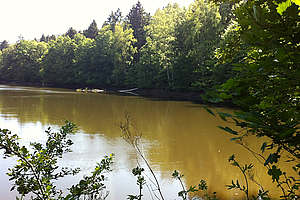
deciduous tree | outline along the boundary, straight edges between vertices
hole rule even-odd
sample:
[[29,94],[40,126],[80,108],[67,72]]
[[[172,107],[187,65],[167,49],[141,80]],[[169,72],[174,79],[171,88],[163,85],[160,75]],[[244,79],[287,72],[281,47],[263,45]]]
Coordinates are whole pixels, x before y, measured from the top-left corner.
[[40,74],[42,58],[48,49],[47,44],[43,43],[39,43],[33,40],[34,41],[21,40],[20,42],[10,46],[3,51],[2,58],[1,78],[4,80],[27,81],[36,82],[41,80]]
[[58,37],[56,41],[51,41],[49,44],[49,50],[43,59],[42,66],[42,79],[44,82],[59,83],[74,83],[75,81],[77,72],[76,67],[76,60],[75,53],[77,46],[75,42],[68,36]]
[[88,75],[87,83],[90,84],[107,85],[111,84],[111,77],[114,67],[113,57],[112,50],[114,40],[113,33],[108,26],[102,28],[99,32],[99,34],[95,42],[95,45],[92,50],[91,61],[91,66],[85,70]]
[[223,29],[221,25],[221,16],[218,11],[218,7],[210,4],[202,0],[198,0],[191,4],[189,10],[186,14],[186,20],[176,29],[176,63],[174,66],[174,87],[178,89],[184,90],[188,88],[192,90],[203,90],[212,87],[211,82],[212,82],[211,78],[212,70],[216,62],[214,55],[214,52],[218,46],[220,41],[220,34]]
[[151,87],[169,88],[172,87],[172,71],[174,63],[175,56],[174,51],[176,47],[174,42],[176,38],[175,35],[175,28],[179,25],[184,21],[184,17],[186,10],[181,8],[178,4],[169,4],[161,10],[159,8],[154,15],[146,28],[147,32],[147,43],[143,48],[141,52],[141,56],[140,65],[138,71],[138,77],[140,77],[139,85],[143,85],[142,81],[147,81],[148,88],[150,82],[154,83]]
[[126,79],[128,79],[128,72],[133,63],[133,57],[136,51],[136,49],[133,45],[136,41],[136,40],[133,35],[133,30],[131,29],[126,29],[125,31],[121,25],[117,25],[115,28],[113,44],[112,43],[112,48],[111,50],[114,67],[111,78],[113,84],[118,86],[122,86],[126,85]]

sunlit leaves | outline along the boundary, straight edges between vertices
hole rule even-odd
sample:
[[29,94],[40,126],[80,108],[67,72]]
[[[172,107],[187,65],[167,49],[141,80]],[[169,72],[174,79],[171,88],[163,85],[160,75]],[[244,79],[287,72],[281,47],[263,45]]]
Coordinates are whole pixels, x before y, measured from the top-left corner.
[[[221,65],[215,66],[216,60],[214,53],[227,26],[233,17],[230,4],[223,4],[218,7],[203,1],[194,1],[189,10],[176,4],[169,4],[162,9],[158,9],[151,19],[149,14],[145,12],[139,2],[133,7],[127,17],[127,22],[123,18],[122,13],[119,9],[111,14],[99,32],[95,20],[91,23],[88,29],[80,32],[71,27],[65,34],[57,38],[53,34],[51,37],[43,35],[38,43],[41,47],[47,43],[43,54],[31,46],[20,51],[13,45],[4,48],[5,42],[1,42],[3,52],[0,61],[0,75],[2,80],[37,81],[56,83],[100,85],[133,86],[154,88],[185,90],[198,90],[209,89],[218,83],[222,83],[227,79],[235,76],[230,65]],[[21,38],[20,43],[29,43]]]
[[51,41],[48,52],[43,59],[43,68],[41,72],[44,82],[61,83],[67,83],[71,84],[80,83],[86,83],[87,76],[86,71],[90,65],[90,58],[92,54],[92,50],[94,45],[94,40],[87,38],[81,34],[75,34],[72,40],[70,37],[60,37],[55,41]]
[[185,16],[185,20],[180,23],[176,29],[175,33],[176,37],[175,43],[176,45],[176,61],[174,65],[173,72],[174,81],[173,82],[174,88],[181,90],[188,88],[191,90],[206,90],[212,87],[214,83],[212,75],[213,70],[216,60],[214,53],[221,40],[220,33],[225,29],[221,21],[221,16],[216,6],[210,5],[204,1],[195,1],[190,7]]
[[174,50],[176,46],[174,42],[176,38],[176,27],[180,25],[184,19],[184,13],[187,12],[176,4],[169,4],[162,9],[158,9],[153,16],[148,26],[145,27],[146,31],[147,41],[141,52],[141,58],[140,62],[142,70],[140,70],[138,76],[140,77],[140,84],[145,80],[141,77],[147,77],[147,81],[153,82],[151,86],[166,87],[170,87],[172,84],[172,77],[175,54]]
[[44,82],[61,83],[73,83],[76,74],[75,65],[76,62],[75,53],[77,46],[74,40],[69,37],[60,37],[55,41],[51,41],[48,52],[43,59],[42,78]]
[[136,49],[133,45],[136,41],[136,40],[133,35],[133,31],[132,29],[128,29],[124,30],[123,26],[117,25],[115,27],[115,31],[113,37],[113,42],[111,51],[112,55],[112,59],[114,66],[114,68],[112,72],[111,79],[114,85],[120,86],[124,86],[126,84],[126,80],[130,66],[132,66],[133,62],[133,57],[136,51]]
[[112,50],[111,48],[113,43],[114,38],[113,37],[113,33],[109,28],[109,26],[105,26],[107,27],[104,27],[100,30],[94,47],[90,49],[89,54],[87,54],[86,59],[90,61],[87,65],[82,68],[82,73],[83,79],[87,84],[102,85],[106,85],[111,83],[111,81],[110,77],[112,73],[114,67],[112,57],[113,59]]
[[0,72],[2,80],[7,80],[28,81],[32,81],[32,82],[41,80],[40,73],[41,67],[41,63],[42,59],[48,48],[46,43],[40,43],[33,41],[21,40],[20,42],[13,45],[11,45],[4,49],[0,59],[1,65]]
[[277,8],[277,12],[282,15],[284,11],[286,11],[287,8],[291,6],[292,2],[292,0],[287,0],[287,1],[279,3]]
[[145,25],[146,27],[149,23],[150,19],[150,14],[145,12],[145,11],[141,3],[138,0],[138,3],[133,6],[130,11],[126,18],[129,28],[133,29],[133,34],[136,41],[133,46],[137,48],[137,53],[135,56],[135,61],[139,62],[139,55],[141,47],[146,43],[146,32]]

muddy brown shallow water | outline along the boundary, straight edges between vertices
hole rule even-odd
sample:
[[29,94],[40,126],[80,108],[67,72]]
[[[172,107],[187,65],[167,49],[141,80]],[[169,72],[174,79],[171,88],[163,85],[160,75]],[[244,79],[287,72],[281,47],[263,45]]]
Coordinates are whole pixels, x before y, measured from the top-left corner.
[[[205,179],[209,187],[209,194],[217,190],[219,199],[243,199],[243,194],[239,191],[226,189],[225,185],[230,184],[231,180],[239,179],[243,184],[243,177],[239,170],[228,163],[228,157],[234,153],[241,164],[251,163],[255,164],[254,173],[257,180],[274,194],[278,195],[278,190],[275,184],[270,184],[270,177],[266,176],[266,171],[252,155],[242,147],[229,141],[231,136],[215,127],[219,125],[229,125],[219,119],[207,113],[200,104],[187,101],[173,101],[111,93],[91,93],[77,92],[73,89],[60,89],[45,87],[28,87],[22,86],[0,85],[0,127],[11,129],[13,133],[19,134],[24,146],[30,142],[45,142],[46,138],[44,131],[50,126],[55,131],[61,126],[63,117],[76,123],[80,130],[70,138],[74,141],[73,152],[58,161],[61,166],[76,167],[82,167],[82,172],[78,178],[70,177],[57,182],[58,187],[64,189],[76,183],[84,174],[88,174],[104,155],[115,153],[115,161],[112,173],[108,174],[109,180],[105,184],[110,192],[108,199],[114,200],[119,199],[126,199],[128,194],[138,194],[138,189],[135,178],[131,173],[132,168],[137,167],[137,157],[134,150],[120,137],[121,131],[115,126],[116,122],[124,120],[124,115],[126,111],[130,112],[138,132],[142,133],[141,148],[156,174],[160,183],[166,199],[181,199],[176,195],[181,189],[180,183],[172,179],[171,175],[175,169],[185,174],[183,182],[187,187],[198,184],[201,179]],[[0,199],[14,199],[15,193],[9,192],[10,184],[6,175],[7,168],[13,166],[16,160],[0,158]],[[263,138],[259,140],[255,139],[249,139],[249,148],[259,151]],[[251,182],[250,193],[257,193],[259,187]],[[144,194],[144,199],[152,199],[145,187]],[[231,113],[232,109],[218,108]],[[142,166],[146,166],[138,159]],[[150,186],[151,181],[147,180]]]

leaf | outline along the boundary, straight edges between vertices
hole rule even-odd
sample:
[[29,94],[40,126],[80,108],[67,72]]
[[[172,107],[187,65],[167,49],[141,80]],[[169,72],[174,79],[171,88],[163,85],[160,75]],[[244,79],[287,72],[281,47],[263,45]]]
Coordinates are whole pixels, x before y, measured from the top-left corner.
[[233,88],[233,87],[238,85],[237,81],[234,79],[228,79],[230,80],[226,80],[228,81],[221,86],[224,88]]
[[228,160],[228,162],[236,160],[235,159],[235,155],[234,154],[230,156]]
[[283,3],[278,4],[277,11],[281,16],[285,10],[286,11],[289,6],[290,8],[291,4],[291,0],[287,0],[286,2],[281,2]]
[[206,107],[204,106],[202,106],[207,112],[216,117],[214,113],[212,112],[214,111],[212,111]]
[[229,126],[224,127],[219,125],[220,126],[216,126],[219,128],[232,134],[237,135],[238,135],[237,131],[235,131],[228,127]]
[[48,190],[50,190],[52,188],[49,184],[46,188]]
[[194,192],[198,191],[196,188],[196,186],[190,186],[190,187],[187,192]]
[[218,113],[219,116],[222,120],[227,121],[226,116],[223,114],[219,112]]
[[288,56],[285,54],[285,52],[283,48],[281,48],[277,51],[276,58],[280,61],[282,60],[286,57]]
[[13,187],[9,190],[12,191],[15,189],[15,186],[11,186]]
[[269,162],[270,164],[277,163],[278,162],[278,158],[280,158],[280,154],[279,156],[278,153],[273,153],[271,154],[270,154],[264,164],[266,166]]
[[230,141],[234,141],[242,138],[244,137],[234,137],[236,138],[231,138]]
[[218,111],[219,110],[216,110],[218,114],[222,120],[226,121],[228,120],[225,118],[230,117],[232,118],[233,116],[227,113],[223,113]]
[[201,179],[199,184],[198,187],[200,190],[207,190],[208,187],[205,181],[206,180]]
[[277,169],[277,168],[274,164],[271,169],[269,169],[268,173],[271,177],[272,176],[273,183],[276,179],[277,183],[279,181],[279,177],[282,175],[282,171],[279,169]]
[[25,146],[22,146],[20,150],[24,156],[26,156],[28,152],[29,152]]
[[264,142],[261,147],[262,153],[264,153],[266,146],[267,148],[267,144],[268,143]]
[[292,0],[292,3],[293,1],[296,5],[300,6],[300,0]]
[[227,99],[232,98],[232,94],[229,94],[229,95],[225,93],[220,93],[219,96],[221,99]]

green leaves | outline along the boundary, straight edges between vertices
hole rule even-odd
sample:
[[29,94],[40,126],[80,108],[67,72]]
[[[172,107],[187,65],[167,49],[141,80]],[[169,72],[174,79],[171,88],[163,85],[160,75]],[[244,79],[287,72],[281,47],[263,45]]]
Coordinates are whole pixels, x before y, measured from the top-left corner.
[[140,194],[138,195],[128,195],[128,198],[126,199],[134,200],[132,199],[137,199],[141,200],[142,196],[143,196],[142,193],[143,185],[146,184],[146,180],[145,179],[143,175],[142,177],[142,173],[144,170],[144,168],[140,168],[138,165],[136,168],[132,169],[132,172],[134,176],[137,176],[137,185],[139,185]]
[[262,154],[263,153],[264,153],[265,150],[267,146],[267,144],[268,143],[264,142],[261,147]]
[[238,135],[237,131],[232,130],[231,128],[227,126],[225,127],[218,125],[217,127],[221,129],[234,135]]
[[277,163],[279,158],[282,156],[278,155],[278,153],[273,153],[269,154],[269,155],[264,164],[265,166],[269,164],[270,162],[270,164]]
[[208,189],[207,182],[206,184],[205,180],[201,179],[199,185],[198,186],[200,190],[207,190]]
[[40,43],[33,41],[21,40],[20,42],[13,45],[8,46],[1,54],[0,59],[0,75],[2,80],[7,80],[11,81],[12,80],[32,82],[37,82],[41,80],[40,74],[42,57],[44,56],[47,51],[48,45],[44,43]]
[[103,191],[106,187],[103,183],[106,179],[106,177],[101,173],[105,172],[109,172],[113,170],[111,170],[112,161],[114,157],[114,154],[112,154],[108,156],[105,156],[99,164],[98,162],[94,169],[95,170],[91,172],[91,175],[88,175],[84,176],[84,178],[80,180],[78,184],[74,185],[70,188],[67,189],[71,192],[69,193],[71,194],[67,195],[66,199],[75,199],[85,195],[88,195],[97,198],[101,196]]
[[[294,198],[295,192],[294,188],[298,188],[299,182],[299,174],[294,177],[288,176],[273,164],[280,162],[280,159],[288,157],[287,161],[295,161],[299,165],[300,153],[299,145],[300,137],[300,119],[299,88],[300,56],[299,43],[300,27],[299,20],[300,12],[299,8],[300,2],[299,0],[268,1],[258,0],[244,2],[235,8],[236,19],[238,26],[236,34],[233,40],[228,40],[229,44],[218,52],[218,57],[223,59],[227,58],[230,63],[234,60],[231,58],[237,54],[237,50],[242,54],[242,59],[235,63],[241,73],[236,78],[228,80],[219,90],[220,96],[226,99],[229,94],[234,103],[239,107],[240,111],[236,112],[230,118],[234,121],[236,126],[240,128],[238,132],[227,126],[219,126],[219,128],[237,136],[231,140],[237,141],[244,147],[243,140],[248,136],[265,137],[268,142],[263,143],[260,150],[264,153],[268,150],[274,150],[265,158],[259,154],[264,160],[264,165],[268,170],[268,174],[272,176],[273,182],[276,182],[283,192],[282,198],[289,199]],[[246,171],[252,168],[252,165],[241,166],[232,155],[230,161],[233,165],[238,167],[243,173],[247,184]],[[236,188],[245,191],[248,197],[248,186],[244,187],[238,182],[231,181],[230,189]],[[262,190],[259,195],[264,199],[269,199]],[[219,113],[220,118],[226,121],[226,115]],[[257,156],[256,151],[245,147],[250,151]],[[285,176],[280,181],[283,174]],[[221,95],[223,93],[227,95]]]
[[[4,157],[10,157],[14,156],[18,158],[18,162],[14,167],[9,169],[9,173],[7,173],[9,180],[14,180],[14,184],[10,190],[16,190],[24,196],[30,193],[36,194],[34,199],[51,200],[49,199],[61,198],[61,194],[54,184],[58,179],[70,175],[74,175],[78,174],[80,170],[79,168],[71,169],[62,167],[60,171],[57,165],[57,158],[61,157],[66,153],[71,151],[70,146],[74,143],[67,137],[71,134],[74,134],[77,129],[77,125],[64,119],[65,125],[57,132],[52,132],[51,128],[49,128],[45,131],[48,137],[46,144],[36,143],[30,143],[31,151],[30,151],[24,146],[20,147],[17,135],[12,135],[11,132],[5,129],[0,129],[0,149],[4,149]],[[71,187],[75,190],[70,189],[71,193],[64,199],[73,199],[81,196],[87,194],[93,195],[98,194],[105,188],[102,182],[105,178],[101,173],[104,171],[111,171],[110,166],[112,163],[113,154],[105,157],[100,163],[98,163],[92,175],[84,178],[84,180],[80,181],[78,185]]]
[[[281,15],[283,14],[283,12],[287,10],[287,8],[291,6],[292,2],[292,0],[287,0],[287,1],[279,3],[277,8],[277,12]],[[299,6],[299,1],[298,4]]]
[[205,106],[202,106],[207,112],[216,117],[213,111],[212,111]]
[[208,187],[206,182],[204,181],[206,180],[201,179],[199,184],[198,185],[198,190],[197,188],[196,190],[197,186],[191,186],[187,189],[186,190],[183,184],[182,179],[183,176],[185,176],[181,174],[177,171],[175,169],[172,175],[172,178],[179,180],[182,186],[183,190],[178,192],[178,196],[183,198],[183,200],[187,200],[188,194],[196,192],[200,190],[204,190],[205,192],[204,196],[205,196],[207,200],[217,200],[218,198],[216,196],[216,192],[213,192],[213,196],[211,198],[208,194],[207,191]]
[[225,186],[229,188],[227,189],[239,189],[243,191],[245,191],[246,190],[245,186],[243,186],[241,187],[238,180],[237,180],[235,184],[233,180],[232,179],[231,185],[227,185]]
[[111,13],[108,19],[99,31],[94,20],[86,30],[77,32],[73,27],[69,28],[67,32],[59,37],[42,35],[40,42],[22,40],[14,45],[8,45],[4,40],[1,44],[0,69],[0,78],[4,80],[15,80],[22,81],[76,84],[128,86],[154,88],[197,91],[211,89],[214,85],[223,83],[229,78],[233,78],[237,74],[233,70],[233,65],[216,65],[217,59],[214,55],[215,51],[220,45],[224,32],[231,23],[234,17],[230,3],[224,3],[219,7],[202,0],[193,2],[190,9],[181,7],[177,4],[169,4],[159,10],[152,16],[144,10],[140,2],[133,6],[126,18],[124,19],[120,10]]
[[285,58],[289,56],[285,53],[285,52],[283,48],[281,48],[277,51],[276,58],[278,61],[281,61]]
[[276,182],[274,181],[278,182],[281,175],[282,175],[282,171],[279,169],[277,169],[277,168],[274,164],[271,169],[268,170],[268,174],[272,177],[273,182]]
[[177,170],[173,170],[175,171],[172,173],[172,178],[179,180],[183,177],[184,177],[184,174],[180,174]]
[[234,166],[238,167],[242,173],[243,173],[246,184],[246,186],[241,186],[238,180],[235,183],[232,179],[231,185],[227,185],[225,186],[229,189],[238,189],[242,191],[246,194],[247,200],[249,200],[249,188],[248,179],[246,175],[247,174],[249,174],[249,171],[255,166],[252,163],[248,165],[249,164],[246,164],[243,166],[240,165],[239,162],[236,161],[235,156],[236,155],[231,155],[228,160]]

